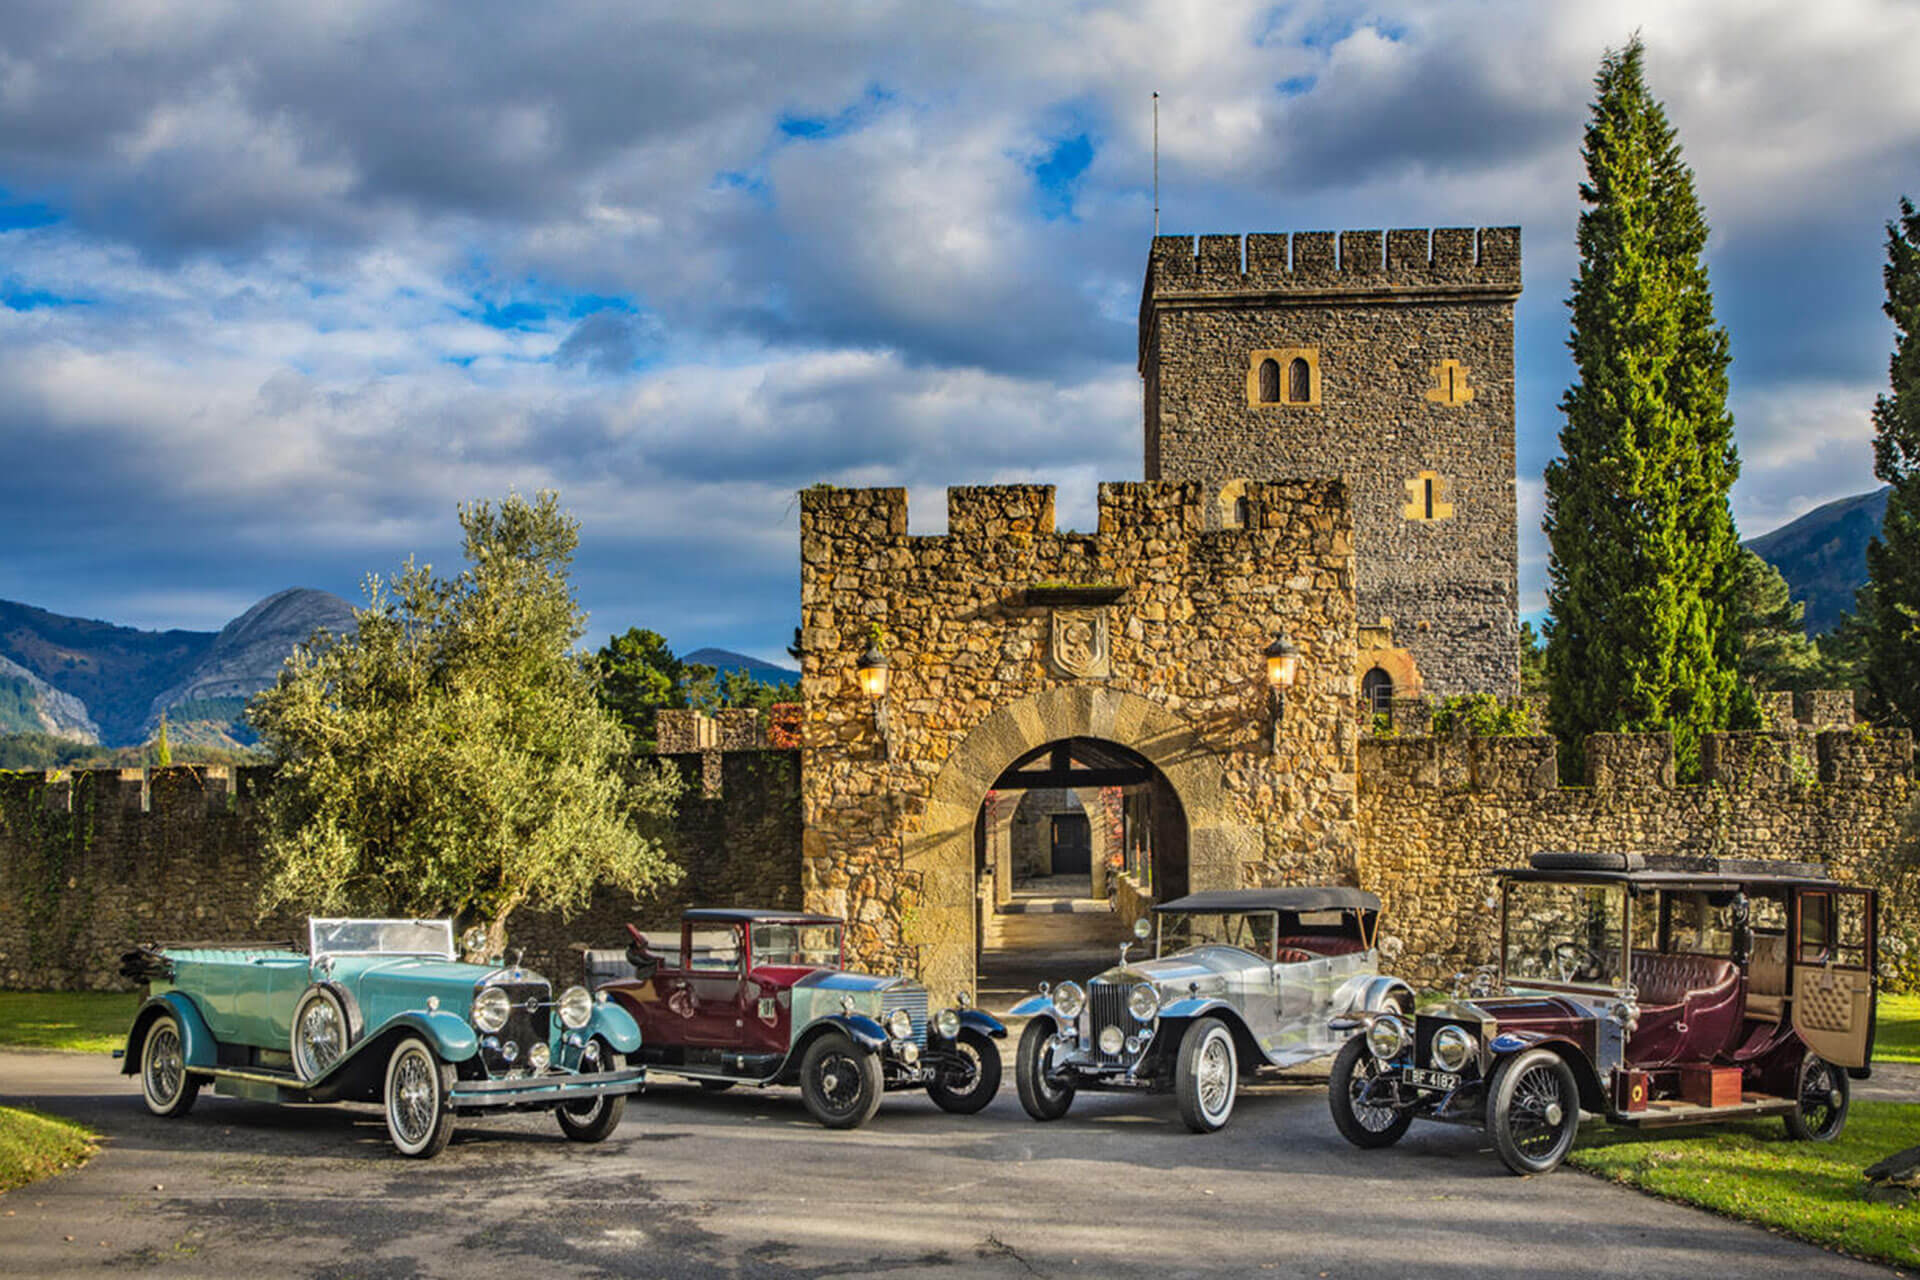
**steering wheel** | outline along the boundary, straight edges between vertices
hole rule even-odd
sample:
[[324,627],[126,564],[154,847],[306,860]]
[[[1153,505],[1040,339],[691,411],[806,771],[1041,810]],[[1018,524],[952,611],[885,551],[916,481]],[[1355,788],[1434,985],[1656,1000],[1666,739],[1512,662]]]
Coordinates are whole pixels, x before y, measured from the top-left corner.
[[1552,947],[1553,962],[1562,982],[1571,981],[1584,970],[1597,970],[1601,967],[1599,957],[1589,948],[1574,941],[1561,941]]

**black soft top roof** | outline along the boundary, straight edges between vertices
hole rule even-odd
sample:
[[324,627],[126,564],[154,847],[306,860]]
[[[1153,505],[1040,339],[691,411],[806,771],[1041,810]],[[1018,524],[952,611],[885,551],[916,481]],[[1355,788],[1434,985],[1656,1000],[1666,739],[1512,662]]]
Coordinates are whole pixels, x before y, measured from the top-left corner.
[[683,919],[695,922],[720,922],[733,923],[774,922],[804,924],[839,925],[845,922],[839,917],[798,911],[755,908],[692,908],[683,912]]
[[1373,893],[1345,886],[1294,886],[1253,889],[1205,891],[1153,906],[1155,912],[1240,912],[1275,911],[1293,913],[1329,910],[1352,910],[1378,913],[1380,901]]

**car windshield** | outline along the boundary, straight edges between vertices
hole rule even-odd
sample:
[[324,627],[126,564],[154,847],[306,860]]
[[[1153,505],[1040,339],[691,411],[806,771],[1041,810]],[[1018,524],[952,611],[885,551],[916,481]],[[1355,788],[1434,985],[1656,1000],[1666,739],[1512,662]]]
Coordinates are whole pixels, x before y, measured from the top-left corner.
[[837,923],[812,923],[772,922],[755,924],[752,931],[752,961],[755,968],[774,966],[813,967],[837,967],[840,963],[842,926]]
[[1504,975],[1509,982],[1542,982],[1613,989],[1624,985],[1622,966],[1626,894],[1624,886],[1512,880],[1506,887]]
[[1177,912],[1160,912],[1159,955],[1165,955],[1196,946],[1213,944],[1235,946],[1265,958],[1273,955],[1278,914],[1270,912],[1181,913]]
[[452,920],[342,919],[315,919],[310,919],[310,955],[369,954],[424,955],[451,960],[455,958]]

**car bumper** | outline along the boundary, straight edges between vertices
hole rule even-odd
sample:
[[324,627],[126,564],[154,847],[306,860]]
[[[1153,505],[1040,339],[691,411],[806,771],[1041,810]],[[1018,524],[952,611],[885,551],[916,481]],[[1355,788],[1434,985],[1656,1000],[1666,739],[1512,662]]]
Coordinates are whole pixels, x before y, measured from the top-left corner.
[[645,1068],[632,1067],[595,1073],[549,1075],[534,1077],[457,1081],[449,1092],[449,1105],[456,1110],[514,1107],[543,1107],[639,1092],[645,1086]]

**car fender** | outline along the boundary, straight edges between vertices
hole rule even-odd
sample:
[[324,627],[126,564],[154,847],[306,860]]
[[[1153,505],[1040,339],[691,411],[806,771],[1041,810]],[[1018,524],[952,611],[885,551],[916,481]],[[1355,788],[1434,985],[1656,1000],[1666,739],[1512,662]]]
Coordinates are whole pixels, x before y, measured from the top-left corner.
[[1358,974],[1346,980],[1335,992],[1332,1004],[1332,1016],[1336,1018],[1388,1011],[1397,996],[1403,997],[1406,1011],[1412,1012],[1415,1005],[1414,991],[1404,980],[1384,974]]
[[163,1013],[173,1014],[180,1029],[183,1052],[188,1067],[210,1068],[217,1065],[217,1042],[190,997],[178,991],[169,991],[148,999],[137,1012],[128,1034],[121,1065],[121,1074],[138,1074],[145,1040],[152,1023]]
[[443,1010],[411,1010],[393,1016],[344,1054],[336,1068],[358,1054],[362,1048],[385,1042],[390,1043],[398,1030],[409,1029],[418,1032],[436,1054],[444,1061],[457,1063],[473,1057],[478,1051],[478,1039],[472,1026],[462,1016]]
[[987,1035],[992,1038],[1003,1039],[1007,1037],[1007,1029],[999,1020],[977,1009],[966,1009],[959,1012],[959,1020],[963,1028],[969,1028]]
[[829,1028],[837,1029],[847,1035],[862,1047],[876,1053],[884,1048],[890,1037],[877,1021],[863,1015],[839,1013],[821,1017],[807,1027],[790,1055],[790,1061],[797,1061],[805,1046]]
[[592,1018],[583,1030],[586,1035],[602,1037],[614,1050],[623,1054],[631,1054],[638,1050],[643,1039],[637,1022],[627,1010],[609,1001],[595,1003]]
[[1578,1043],[1563,1036],[1518,1029],[1507,1029],[1499,1032],[1487,1043],[1495,1061],[1488,1067],[1486,1078],[1490,1081],[1499,1061],[1531,1048],[1545,1048],[1553,1051],[1567,1063],[1575,1076],[1583,1109],[1598,1114],[1610,1114],[1610,1098],[1585,1050]]
[[1035,994],[1017,1003],[1007,1014],[1011,1017],[1022,1017],[1036,1015],[1051,1009],[1051,997],[1046,994]]
[[1229,1015],[1236,1024],[1241,1020],[1231,1005],[1215,997],[1188,996],[1175,1000],[1159,1009],[1158,1015],[1161,1020],[1187,1020],[1219,1014]]

